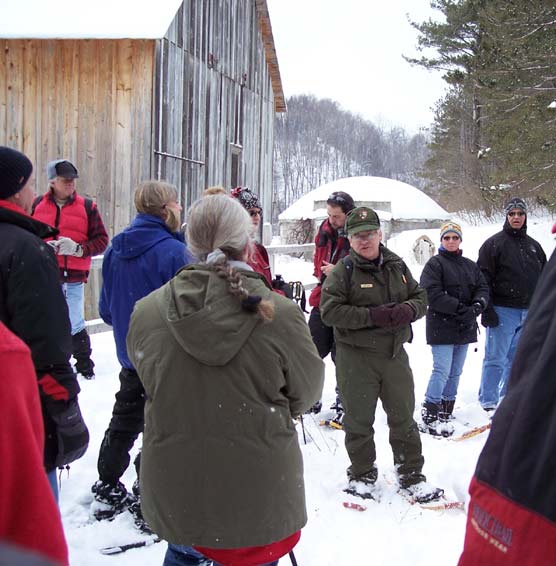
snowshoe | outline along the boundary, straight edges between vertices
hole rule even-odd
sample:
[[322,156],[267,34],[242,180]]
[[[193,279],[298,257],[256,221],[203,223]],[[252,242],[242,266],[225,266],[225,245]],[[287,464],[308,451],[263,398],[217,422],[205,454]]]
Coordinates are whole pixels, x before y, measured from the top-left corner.
[[417,503],[424,503],[439,500],[444,494],[444,490],[433,486],[424,480],[401,489],[407,494]]
[[111,520],[117,515],[127,509],[130,505],[136,501],[135,497],[128,493],[124,485],[120,481],[115,485],[98,480],[92,487],[91,490],[94,496],[91,506],[91,511],[96,520]]
[[349,480],[348,487],[343,490],[345,493],[364,499],[370,499],[378,501],[380,500],[380,491],[378,487],[375,483],[368,483],[363,481],[355,480]]
[[444,421],[436,420],[428,424],[422,423],[418,423],[418,427],[419,431],[423,433],[430,434],[431,436],[448,438],[454,434],[454,427],[451,423]]
[[310,413],[316,414],[320,413],[322,409],[322,401],[318,401],[307,411],[307,414],[312,414]]

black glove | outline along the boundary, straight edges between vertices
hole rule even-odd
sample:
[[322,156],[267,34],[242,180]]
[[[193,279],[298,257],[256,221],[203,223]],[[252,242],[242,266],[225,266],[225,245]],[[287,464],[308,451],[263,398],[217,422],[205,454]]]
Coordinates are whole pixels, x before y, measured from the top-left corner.
[[472,303],[471,307],[473,310],[475,314],[475,317],[479,316],[483,311],[484,309],[483,304],[477,301]]
[[57,427],[57,453],[55,463],[55,467],[60,467],[70,463],[82,457],[87,449],[89,441],[89,433],[81,414],[79,406],[76,400],[68,402],[68,406],[60,413],[51,416]]
[[371,325],[379,327],[391,327],[394,325],[392,319],[392,313],[395,303],[390,303],[388,304],[382,305],[374,307],[369,307],[369,311],[371,319]]
[[477,314],[473,306],[467,306],[461,303],[458,308],[456,316],[457,320],[461,325],[465,326],[469,326],[473,325],[476,321]]
[[392,312],[391,316],[393,325],[391,326],[396,327],[407,325],[411,323],[415,315],[415,311],[413,309],[409,304],[405,303],[400,303],[402,304],[397,304],[392,308]]
[[499,319],[497,314],[493,307],[489,307],[482,313],[481,320],[481,324],[485,327],[491,327],[491,328],[499,326]]

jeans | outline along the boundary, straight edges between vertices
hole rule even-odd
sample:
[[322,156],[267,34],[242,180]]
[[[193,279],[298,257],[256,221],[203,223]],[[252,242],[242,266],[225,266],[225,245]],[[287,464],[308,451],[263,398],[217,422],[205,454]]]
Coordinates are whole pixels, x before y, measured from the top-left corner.
[[84,311],[84,282],[75,282],[73,283],[63,283],[62,286],[68,307],[71,326],[71,332],[72,336],[80,332],[85,328]]
[[527,309],[523,309],[494,306],[499,319],[499,325],[495,327],[489,327],[486,331],[485,356],[483,362],[481,384],[479,392],[479,402],[484,409],[494,409],[506,392],[508,379],[516,349],[527,314]]
[[59,499],[59,496],[56,469],[53,470],[49,472],[46,472],[47,477],[55,498],[55,499],[57,503]]
[[[180,545],[168,544],[168,548],[164,559],[163,566],[222,566],[213,562],[197,551],[190,547]],[[273,562],[260,566],[278,566],[278,560]]]
[[463,370],[468,348],[468,344],[462,345],[431,345],[433,357],[433,368],[425,395],[425,401],[430,403],[439,404],[442,400],[449,401],[455,401],[460,377]]

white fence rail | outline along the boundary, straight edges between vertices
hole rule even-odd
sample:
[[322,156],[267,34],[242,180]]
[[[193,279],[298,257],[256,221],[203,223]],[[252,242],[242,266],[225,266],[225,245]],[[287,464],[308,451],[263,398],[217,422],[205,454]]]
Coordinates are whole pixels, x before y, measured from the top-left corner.
[[[276,274],[276,256],[283,254],[303,254],[305,261],[312,261],[315,246],[312,242],[307,244],[275,245],[270,245],[266,247],[269,254],[270,267],[273,274]],[[92,287],[89,294],[92,300],[98,302],[102,280],[101,273],[103,255],[92,257],[91,273],[88,285]],[[85,322],[90,333],[102,332],[112,329],[99,318],[93,318]],[[312,289],[316,285],[315,281],[304,285],[306,290]],[[89,311],[97,312],[97,305],[90,305]]]

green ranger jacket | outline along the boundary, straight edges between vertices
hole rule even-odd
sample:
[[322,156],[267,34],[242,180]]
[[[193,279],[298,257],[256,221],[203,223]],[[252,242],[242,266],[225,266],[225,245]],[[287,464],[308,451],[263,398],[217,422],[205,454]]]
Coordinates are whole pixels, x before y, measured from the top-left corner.
[[146,391],[145,420],[140,476],[142,510],[148,523],[159,536],[172,543],[217,548],[237,548],[266,545],[284,538],[301,529],[306,521],[302,455],[293,418],[305,412],[320,398],[324,377],[323,364],[313,343],[302,312],[295,303],[271,291],[260,275],[252,271],[240,270],[244,287],[252,294],[274,302],[275,312],[272,322],[263,322],[259,316],[242,308],[238,298],[230,294],[227,282],[205,265],[192,265],[180,270],[172,280],[137,303],[131,319],[127,342],[129,356],[137,371]]
[[415,312],[414,321],[425,315],[427,303],[426,292],[416,282],[404,261],[397,255],[381,244],[380,248],[381,260],[379,267],[372,262],[361,257],[352,248],[349,255],[353,264],[351,271],[342,260],[338,263],[324,282],[320,306],[322,320],[325,324],[334,328],[335,340],[340,343],[366,348],[370,351],[393,357],[397,354],[405,342],[411,341],[412,333],[410,324],[394,328],[380,328],[372,325],[368,308],[391,303],[408,303]]

